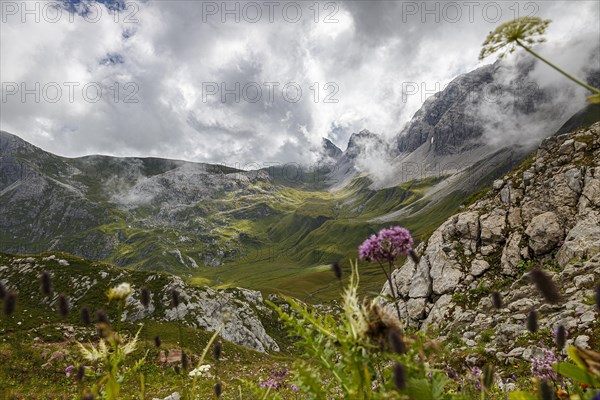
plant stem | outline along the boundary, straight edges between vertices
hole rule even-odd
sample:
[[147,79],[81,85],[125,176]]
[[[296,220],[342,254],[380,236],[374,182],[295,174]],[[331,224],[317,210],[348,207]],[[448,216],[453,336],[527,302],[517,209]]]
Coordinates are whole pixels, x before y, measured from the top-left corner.
[[123,302],[119,301],[118,306],[118,313],[116,327],[116,332],[119,333],[120,333],[120,327],[122,315],[122,303]]
[[402,320],[397,297],[395,292],[393,282],[392,284],[391,274],[388,274],[388,273],[383,265],[384,264],[379,263],[383,271],[386,276],[390,289],[391,295],[394,301],[394,303],[399,321],[400,325],[402,322]]
[[[376,362],[377,367],[380,377],[382,385],[385,386],[385,379],[383,375],[383,373],[381,367],[381,360],[379,356],[377,359],[377,364]],[[378,355],[381,356],[381,354]]]
[[518,40],[515,40],[517,44],[528,52],[548,65],[566,77],[583,87],[595,93],[600,94],[600,89],[594,87],[576,78],[560,68],[553,64],[525,45]]

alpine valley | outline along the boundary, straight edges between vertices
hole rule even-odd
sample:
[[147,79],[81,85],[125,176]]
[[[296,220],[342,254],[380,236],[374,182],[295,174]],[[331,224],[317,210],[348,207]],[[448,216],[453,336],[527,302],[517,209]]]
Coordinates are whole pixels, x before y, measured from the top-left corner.
[[[347,280],[350,260],[357,259],[357,245],[379,229],[401,224],[412,232],[420,262],[402,261],[393,276],[399,290],[401,310],[409,328],[433,330],[461,351],[480,350],[474,357],[491,358],[511,364],[529,360],[542,350],[521,337],[527,310],[539,305],[541,329],[550,329],[558,320],[566,321],[574,342],[583,347],[600,347],[600,332],[591,297],[600,279],[600,124],[600,105],[578,107],[555,101],[555,93],[543,90],[519,91],[534,63],[518,64],[516,78],[506,81],[507,67],[501,61],[459,76],[444,90],[430,97],[391,141],[365,129],[352,135],[344,152],[325,138],[316,165],[278,165],[247,171],[226,166],[156,158],[123,158],[95,155],[71,159],[51,154],[8,132],[0,131],[0,281],[6,289],[19,292],[18,313],[29,317],[7,319],[0,330],[10,341],[22,336],[32,341],[27,369],[42,368],[38,378],[24,371],[3,368],[4,379],[26,382],[15,390],[25,393],[58,373],[51,361],[72,359],[74,350],[63,349],[61,343],[93,336],[91,331],[81,327],[75,314],[62,321],[46,311],[57,300],[40,295],[38,277],[46,270],[52,275],[56,293],[69,293],[69,303],[103,307],[105,290],[126,280],[135,288],[147,287],[152,294],[150,307],[144,307],[138,291],[132,293],[122,323],[134,325],[143,320],[145,338],[160,334],[165,342],[181,344],[182,328],[189,351],[198,353],[211,334],[218,330],[238,365],[223,368],[221,378],[250,378],[265,365],[286,365],[295,350],[265,298],[283,305],[281,295],[294,297],[335,315],[341,288],[331,273],[331,264],[338,261]],[[533,289],[523,275],[537,265],[551,271],[563,293],[574,295],[565,306],[542,306],[526,296]],[[361,295],[390,292],[378,265],[360,261]],[[164,381],[147,389],[164,397],[180,378],[163,373]],[[504,312],[492,311],[490,291],[501,291],[506,300]],[[509,97],[494,103],[485,96],[491,84]],[[155,355],[166,364],[182,357],[174,348]],[[168,306],[171,290],[179,291],[183,305]],[[38,340],[56,344],[43,354],[35,351]],[[513,140],[492,140],[501,130],[510,130]],[[385,167],[375,174],[370,166],[376,160],[385,160]],[[9,360],[12,353],[4,349],[0,359]],[[588,81],[598,80],[598,73],[591,72]]]

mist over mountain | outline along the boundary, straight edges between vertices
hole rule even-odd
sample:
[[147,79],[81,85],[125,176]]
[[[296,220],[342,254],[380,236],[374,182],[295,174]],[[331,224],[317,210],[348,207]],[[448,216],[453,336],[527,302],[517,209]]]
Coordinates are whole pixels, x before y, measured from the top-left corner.
[[[315,151],[316,164],[285,163],[245,170],[219,165],[155,158],[92,156],[65,158],[44,151],[7,132],[0,134],[1,174],[0,186],[2,238],[0,250],[15,253],[34,253],[53,250],[65,251],[84,257],[142,269],[163,270],[208,277],[218,283],[241,279],[244,269],[239,266],[262,260],[272,268],[285,259],[291,275],[297,263],[318,266],[352,253],[362,234],[388,223],[417,224],[424,234],[434,228],[438,220],[457,210],[463,200],[524,159],[534,145],[563,126],[574,128],[599,119],[593,108],[581,110],[578,90],[557,97],[556,89],[530,85],[528,80],[537,64],[525,58],[514,64],[498,62],[459,76],[443,91],[430,97],[407,125],[391,140],[365,129],[351,135],[344,152],[326,138]],[[346,237],[344,246],[335,245],[330,235],[341,230]],[[425,224],[418,223],[419,215],[433,212],[438,216]],[[503,140],[492,140],[494,130],[502,133]]]

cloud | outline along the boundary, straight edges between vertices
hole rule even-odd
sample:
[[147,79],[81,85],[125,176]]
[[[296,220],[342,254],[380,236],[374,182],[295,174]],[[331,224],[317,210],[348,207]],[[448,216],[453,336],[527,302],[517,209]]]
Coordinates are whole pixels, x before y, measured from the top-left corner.
[[[119,13],[99,3],[85,3],[100,11],[100,17],[63,14],[57,23],[11,10],[2,1],[1,70],[3,86],[0,127],[50,151],[70,157],[94,153],[162,157],[240,165],[316,161],[312,150],[327,136],[343,149],[352,133],[367,128],[388,138],[396,135],[429,94],[451,81],[456,75],[477,68],[480,45],[487,33],[519,11],[553,19],[545,49],[576,74],[581,66],[570,53],[552,52],[553,43],[572,43],[575,37],[592,46],[598,42],[598,2],[458,2],[455,10],[445,2],[352,1],[334,2],[282,2],[270,14],[265,2],[256,2],[263,14],[253,23],[254,13],[248,2],[226,2],[235,14],[223,13],[222,2],[179,1],[127,2]],[[32,90],[40,83],[41,100],[37,103],[31,93],[22,102],[21,84]],[[541,84],[551,85],[556,76],[536,66]],[[406,97],[406,83],[418,83],[419,92]],[[55,82],[63,90],[59,101],[51,103]],[[68,98],[69,82],[76,82],[73,102]],[[102,88],[102,99],[93,103],[95,91]],[[231,93],[222,98],[222,89],[236,92],[239,98]],[[257,87],[262,90],[260,99],[254,102]],[[301,17],[294,21],[299,6]]]
[[[497,85],[522,88],[515,93],[505,93],[492,101],[485,101],[477,104],[477,108],[472,111],[475,116],[484,122],[484,140],[489,144],[501,146],[518,143],[527,146],[537,145],[543,138],[554,132],[574,114],[587,105],[586,98],[590,93],[546,64],[534,58],[523,50],[519,50],[516,54],[503,61],[502,67],[497,75]],[[549,60],[574,76],[584,79],[593,71],[600,72],[600,41],[590,40],[589,31],[583,30],[577,31],[573,27],[598,25],[598,12],[591,12],[574,21],[569,15],[557,22],[554,29],[548,32],[548,43],[536,47],[536,50]],[[521,82],[517,81],[523,66],[533,64],[533,68],[526,74],[520,76]]]

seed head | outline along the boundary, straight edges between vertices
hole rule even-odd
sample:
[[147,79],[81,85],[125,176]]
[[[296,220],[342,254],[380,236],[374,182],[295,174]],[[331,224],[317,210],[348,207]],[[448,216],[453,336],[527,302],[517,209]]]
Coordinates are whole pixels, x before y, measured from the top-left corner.
[[403,390],[406,386],[406,372],[404,366],[398,363],[395,363],[393,367],[393,377],[394,383],[397,389],[399,390]]
[[[112,333],[110,327],[107,323],[101,322],[100,322],[96,324],[97,330],[97,334],[102,338],[106,338],[110,337]],[[116,341],[117,339],[118,341],[118,337],[114,337]]]
[[108,324],[109,322],[108,317],[104,309],[98,309],[96,313],[96,321],[97,323],[101,323]]
[[339,264],[339,262],[335,261],[337,262],[332,263],[331,266],[333,272],[336,279],[341,280],[342,278],[342,270]]
[[51,276],[49,272],[46,271],[42,272],[40,279],[41,281],[41,290],[42,294],[46,296],[50,296],[52,293],[52,289]]
[[388,337],[391,350],[397,354],[404,354],[406,349],[405,350],[405,345],[399,333],[396,329],[393,329],[389,331],[389,337]]
[[161,340],[160,335],[159,337],[158,335],[154,337],[154,343],[157,348],[160,348],[161,344]]
[[494,375],[494,369],[493,365],[489,364],[488,363],[485,367],[484,366],[482,378],[483,376],[483,386],[488,389],[492,387]]
[[68,316],[70,307],[69,304],[68,299],[65,295],[61,294],[58,298],[58,310],[61,317],[65,318]]
[[396,315],[389,310],[380,306],[377,302],[366,301],[365,304],[366,309],[367,329],[364,333],[367,338],[372,342],[380,345],[385,343],[389,339],[389,330],[395,330],[402,333],[402,327]]
[[556,332],[556,343],[558,350],[562,350],[564,348],[566,340],[566,331],[564,326],[563,325],[559,325]]
[[141,290],[141,293],[140,300],[143,306],[146,308],[149,306],[150,302],[150,290],[145,287],[144,286]]
[[188,362],[188,357],[184,350],[183,352],[182,350],[181,357],[181,361],[183,370],[187,370],[188,368],[189,363]]
[[540,382],[540,395],[542,400],[555,400],[554,392],[553,391],[550,384],[545,380],[544,380]]
[[221,342],[217,342],[214,347],[213,350],[213,358],[216,360],[220,360],[220,359],[222,355],[222,346]]
[[219,398],[221,396],[222,392],[222,384],[219,382],[218,381],[215,385],[214,389],[216,397]]
[[498,310],[502,308],[503,306],[503,302],[502,297],[500,293],[496,291],[495,290],[492,294],[492,301],[494,308],[498,309]]
[[13,314],[16,308],[17,296],[18,295],[14,292],[10,291],[5,295],[4,302],[4,308],[3,310],[5,315],[8,316]]
[[600,312],[600,284],[596,289],[595,298],[597,311]]
[[537,312],[535,310],[531,310],[528,315],[527,320],[527,328],[530,332],[535,333],[537,332],[538,328],[537,316]]
[[94,400],[95,398],[95,397],[91,391],[90,393],[89,389],[86,393],[83,394],[82,399],[83,400]]
[[91,322],[91,317],[89,308],[87,306],[83,306],[81,310],[81,318],[82,322],[86,325],[89,325]]
[[419,257],[414,250],[411,249],[409,252],[409,255],[413,262],[417,265],[420,263],[420,259]]
[[528,274],[529,279],[533,282],[538,290],[549,304],[556,304],[560,302],[561,298],[560,294],[558,290],[552,281],[552,279],[544,272],[538,269],[532,269]]
[[175,289],[174,288],[171,292],[172,302],[173,307],[177,308],[178,307],[180,303],[180,299],[179,292]]
[[1,281],[0,284],[0,299],[4,299],[6,297],[7,293],[5,288]]
[[76,377],[77,382],[82,382],[85,376],[85,367],[82,365],[81,364],[78,368],[77,372]]

